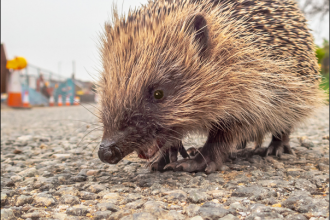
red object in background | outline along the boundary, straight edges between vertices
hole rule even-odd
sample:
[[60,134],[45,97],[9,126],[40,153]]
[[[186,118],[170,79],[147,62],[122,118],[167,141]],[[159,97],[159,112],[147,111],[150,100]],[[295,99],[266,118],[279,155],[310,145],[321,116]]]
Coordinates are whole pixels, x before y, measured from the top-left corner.
[[54,88],[53,87],[49,87],[48,86],[47,91],[50,96],[53,96],[54,90]]

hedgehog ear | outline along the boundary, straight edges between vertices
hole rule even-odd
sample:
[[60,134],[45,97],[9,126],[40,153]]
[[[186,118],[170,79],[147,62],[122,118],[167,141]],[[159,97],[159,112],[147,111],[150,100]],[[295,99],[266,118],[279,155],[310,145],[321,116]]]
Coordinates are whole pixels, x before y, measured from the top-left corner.
[[200,54],[203,54],[206,50],[208,48],[209,42],[209,31],[207,26],[207,22],[203,15],[201,14],[196,14],[187,19],[186,25],[186,30],[188,34],[193,34],[194,36],[194,41],[199,45],[200,49]]

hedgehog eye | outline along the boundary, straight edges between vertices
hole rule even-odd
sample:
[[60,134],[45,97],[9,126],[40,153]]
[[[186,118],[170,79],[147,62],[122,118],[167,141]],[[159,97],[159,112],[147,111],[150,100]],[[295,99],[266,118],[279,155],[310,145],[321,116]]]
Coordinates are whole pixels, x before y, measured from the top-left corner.
[[154,97],[155,99],[159,99],[163,98],[164,94],[162,90],[156,90],[154,93]]

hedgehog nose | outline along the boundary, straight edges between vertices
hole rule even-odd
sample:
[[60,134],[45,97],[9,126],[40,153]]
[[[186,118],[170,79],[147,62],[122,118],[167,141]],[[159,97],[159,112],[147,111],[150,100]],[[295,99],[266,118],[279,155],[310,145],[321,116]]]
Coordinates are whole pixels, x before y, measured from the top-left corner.
[[101,161],[105,163],[116,164],[123,158],[120,148],[117,147],[115,142],[111,141],[102,141],[102,142],[99,147],[98,155]]
[[102,141],[99,147],[102,149],[107,149],[115,146],[117,144],[113,141]]

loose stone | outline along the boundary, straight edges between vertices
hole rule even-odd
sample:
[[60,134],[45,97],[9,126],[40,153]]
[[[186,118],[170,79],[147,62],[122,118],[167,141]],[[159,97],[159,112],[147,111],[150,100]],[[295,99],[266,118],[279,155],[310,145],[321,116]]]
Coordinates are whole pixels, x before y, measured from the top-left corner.
[[71,207],[66,210],[66,214],[76,216],[87,216],[85,215],[89,212],[87,208],[83,206],[80,206],[76,207]]
[[60,199],[60,201],[59,199],[60,204],[66,204],[73,205],[80,204],[80,201],[78,197],[77,196],[67,195],[63,195]]
[[206,194],[207,193],[195,191],[188,194],[190,195],[188,197],[189,201],[190,201],[194,203],[200,203],[205,201],[211,198]]
[[33,200],[32,196],[28,196],[23,195],[19,196],[16,200],[16,206],[22,206],[26,204],[30,204],[34,201]]
[[35,177],[33,176],[37,175],[37,170],[34,168],[29,168],[27,169],[22,171],[17,174],[23,177]]
[[34,202],[35,204],[40,206],[44,206],[48,207],[49,206],[53,206],[57,204],[57,203],[56,199],[52,196],[53,195],[47,194],[42,193],[37,195],[34,198]]
[[129,209],[138,209],[142,207],[145,202],[144,201],[140,199],[140,200],[135,201],[127,204],[126,205],[125,207]]
[[13,211],[10,209],[1,209],[1,220],[6,220],[10,219],[8,220],[16,219],[16,218]]
[[100,211],[107,211],[107,210],[109,211],[116,212],[120,210],[119,207],[118,207],[115,205],[111,203],[100,203],[98,204],[97,205],[97,209]]
[[94,220],[98,220],[109,219],[110,216],[112,212],[110,211],[99,211],[95,212],[93,216],[94,216]]

